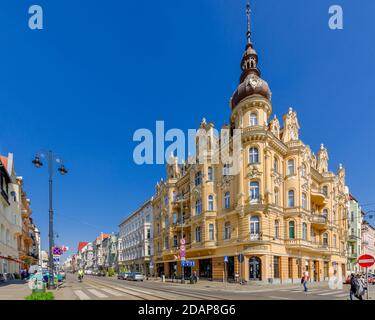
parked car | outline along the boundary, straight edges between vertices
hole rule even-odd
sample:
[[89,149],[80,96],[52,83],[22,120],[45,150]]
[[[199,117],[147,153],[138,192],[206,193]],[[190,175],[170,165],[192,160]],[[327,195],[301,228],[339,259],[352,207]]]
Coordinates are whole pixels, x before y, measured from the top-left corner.
[[102,270],[100,271],[98,271],[97,276],[106,276],[106,272]]
[[86,270],[85,273],[87,275],[92,275],[93,273],[93,271],[91,270]]
[[5,278],[4,274],[0,273],[0,282],[5,282],[6,280],[6,276]]
[[144,275],[139,272],[133,272],[131,273],[130,273],[126,279],[126,280],[135,281],[143,281],[144,279]]
[[130,274],[130,272],[120,272],[117,277],[117,278],[122,280],[126,280],[127,278]]

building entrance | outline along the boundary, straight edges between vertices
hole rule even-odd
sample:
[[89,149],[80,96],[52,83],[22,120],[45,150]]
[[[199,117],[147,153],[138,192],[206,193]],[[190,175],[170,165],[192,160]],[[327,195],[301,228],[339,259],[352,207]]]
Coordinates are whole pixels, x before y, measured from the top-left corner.
[[257,257],[251,257],[249,260],[249,280],[261,280],[261,260]]

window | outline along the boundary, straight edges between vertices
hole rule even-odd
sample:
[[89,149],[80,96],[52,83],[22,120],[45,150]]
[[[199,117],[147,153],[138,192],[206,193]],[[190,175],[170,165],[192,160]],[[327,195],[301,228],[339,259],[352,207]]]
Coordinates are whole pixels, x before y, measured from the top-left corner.
[[258,121],[257,114],[253,112],[253,113],[250,114],[250,126],[254,126],[258,124]]
[[328,233],[324,233],[323,236],[323,246],[328,246]]
[[148,222],[152,221],[151,220],[151,218],[149,214],[147,215],[146,216],[145,221]]
[[276,256],[274,256],[274,278],[280,278],[280,257]]
[[223,176],[228,176],[229,174],[229,164],[225,163],[227,164],[224,164],[223,169]]
[[274,203],[275,205],[279,205],[279,190],[276,188],[275,187],[274,194]]
[[231,238],[231,226],[230,222],[225,222],[224,227],[224,239],[226,240]]
[[212,167],[208,167],[208,181],[213,181],[213,168]]
[[165,196],[164,201],[165,206],[169,205],[168,204],[168,196]]
[[250,182],[250,201],[253,202],[258,202],[259,200],[259,183],[256,181],[252,181],[254,182]]
[[278,166],[279,168],[278,162],[278,158],[276,157],[274,157],[274,164],[273,168],[275,172],[278,172]]
[[306,194],[304,193],[302,193],[302,207],[303,209],[307,209],[307,203]]
[[307,225],[308,224],[304,223],[302,225],[302,240],[307,240]]
[[323,216],[326,220],[327,222],[328,220],[328,211],[329,210],[325,209],[323,211]]
[[274,227],[274,231],[275,239],[279,239],[280,237],[279,231],[280,229],[280,225],[279,220],[275,220]]
[[195,176],[195,186],[197,186],[201,184],[202,179],[202,175],[200,171],[196,173]]
[[351,215],[351,222],[354,222],[354,213],[352,210]]
[[225,209],[229,209],[230,207],[230,192],[225,192],[224,199],[224,207]]
[[287,175],[293,175],[294,173],[294,161],[293,159],[289,159],[287,162]]
[[195,209],[196,215],[198,215],[202,213],[202,203],[201,199],[197,199],[199,200],[196,200]]
[[173,218],[173,224],[177,224],[177,214],[175,211],[172,216]]
[[173,245],[174,247],[178,247],[178,239],[177,235],[174,235],[173,240]]
[[201,228],[199,225],[197,228],[196,226],[195,232],[195,236],[196,242],[201,242]]
[[252,216],[250,220],[250,239],[253,240],[258,240],[259,238],[260,228],[259,217],[257,216]]
[[165,222],[164,220],[165,224],[165,227],[168,227],[169,225],[169,219],[167,215],[165,218]]
[[214,241],[214,224],[209,224],[209,239],[210,241]]
[[289,224],[289,239],[295,239],[295,223],[294,221],[290,221]]
[[208,209],[209,211],[213,211],[214,209],[214,199],[213,195],[209,195],[208,198]]
[[303,178],[306,174],[306,167],[304,163],[301,168],[301,175]]
[[294,192],[293,190],[289,190],[288,195],[288,206],[289,208],[293,208],[295,205],[294,196]]
[[169,249],[169,240],[168,235],[166,238],[165,236],[164,243],[164,247],[165,249]]
[[148,245],[147,250],[147,255],[150,256],[151,254],[151,247],[152,246]]
[[259,152],[257,148],[253,147],[249,149],[249,162],[250,164],[259,163]]
[[327,198],[328,194],[328,187],[327,186],[323,186],[322,191],[322,192]]
[[147,239],[150,240],[151,238],[151,231],[149,227],[147,230]]

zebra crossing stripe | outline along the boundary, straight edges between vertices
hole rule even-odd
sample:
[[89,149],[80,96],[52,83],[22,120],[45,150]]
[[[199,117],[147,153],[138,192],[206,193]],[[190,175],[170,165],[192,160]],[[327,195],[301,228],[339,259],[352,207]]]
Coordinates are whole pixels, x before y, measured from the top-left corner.
[[90,300],[91,298],[82,291],[80,290],[74,290],[74,292],[79,299],[82,300]]
[[334,295],[338,293],[338,291],[335,291],[331,290],[330,292],[320,293],[317,295],[323,296],[330,295]]
[[107,288],[101,288],[101,290],[112,295],[119,297],[119,296],[123,296],[123,293]]
[[338,298],[349,296],[349,293],[342,293],[344,294],[335,295],[335,297],[340,297]]
[[103,294],[99,291],[94,289],[88,289],[89,292],[93,294],[99,298],[108,298],[108,296]]
[[137,289],[129,288],[127,287],[129,290],[123,288],[117,287],[114,288],[117,290],[119,290],[124,292],[127,293],[131,294],[135,292],[147,294],[150,295],[154,295],[151,292]]

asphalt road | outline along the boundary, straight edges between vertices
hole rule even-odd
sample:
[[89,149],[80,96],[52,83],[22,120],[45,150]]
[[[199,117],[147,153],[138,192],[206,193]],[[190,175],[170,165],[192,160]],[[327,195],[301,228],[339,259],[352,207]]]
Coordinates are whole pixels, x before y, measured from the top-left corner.
[[[239,290],[232,286],[226,288],[224,284],[217,285],[213,288],[201,286],[166,283],[151,280],[142,282],[134,282],[112,278],[89,276],[85,276],[81,284],[75,275],[68,274],[66,282],[60,290],[64,291],[64,299],[81,300],[99,300],[103,299],[112,300],[349,300],[349,287],[344,285],[342,290],[333,290],[329,288],[327,284],[320,284],[312,286],[307,293],[304,293],[300,285],[280,287],[275,288],[268,286],[253,288],[249,286],[243,287]],[[375,292],[375,286],[370,286],[370,293]]]

